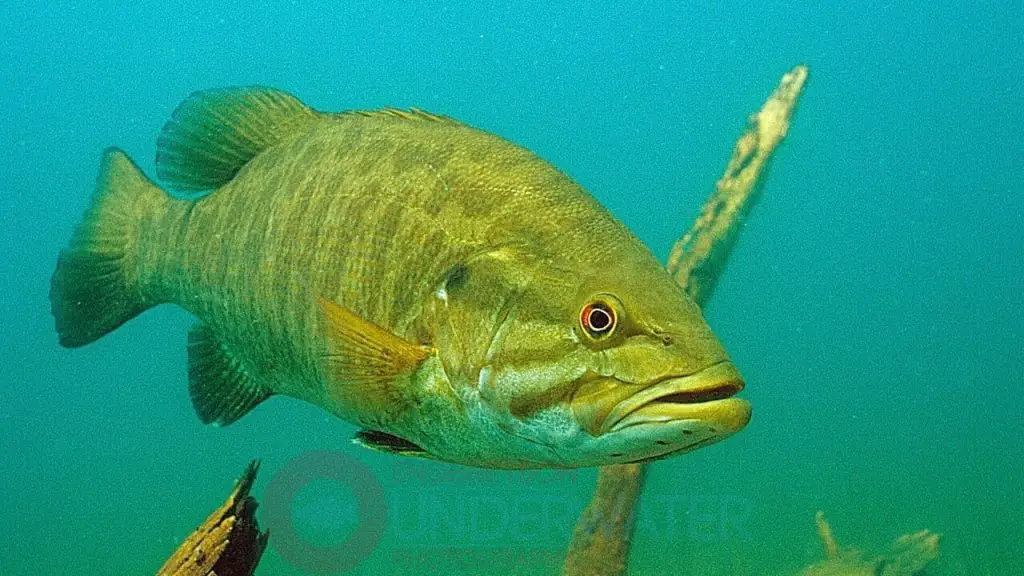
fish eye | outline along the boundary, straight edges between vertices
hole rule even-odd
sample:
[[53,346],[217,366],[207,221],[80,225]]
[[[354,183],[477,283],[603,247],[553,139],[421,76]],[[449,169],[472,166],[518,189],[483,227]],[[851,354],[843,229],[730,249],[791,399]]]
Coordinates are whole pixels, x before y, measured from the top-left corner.
[[617,322],[617,317],[614,308],[607,302],[600,300],[596,300],[584,306],[580,314],[580,323],[585,332],[593,338],[603,338],[609,335],[613,332]]

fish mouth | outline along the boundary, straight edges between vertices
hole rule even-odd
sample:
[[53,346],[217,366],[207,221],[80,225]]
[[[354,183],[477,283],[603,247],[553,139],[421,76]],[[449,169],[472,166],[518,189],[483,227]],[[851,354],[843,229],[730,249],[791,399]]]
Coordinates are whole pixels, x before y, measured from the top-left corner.
[[582,426],[594,436],[617,431],[636,425],[685,420],[696,420],[706,424],[714,436],[725,436],[737,432],[749,422],[751,413],[750,404],[745,400],[733,397],[743,389],[744,383],[738,371],[731,362],[723,361],[690,375],[663,378],[638,390],[620,382],[618,386],[604,385],[601,390],[578,398],[573,403],[573,408]]

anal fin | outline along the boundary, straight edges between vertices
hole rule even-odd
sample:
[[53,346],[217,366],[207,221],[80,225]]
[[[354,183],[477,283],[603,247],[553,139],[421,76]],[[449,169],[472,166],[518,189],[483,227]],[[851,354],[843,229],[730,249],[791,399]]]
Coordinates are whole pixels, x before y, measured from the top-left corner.
[[190,396],[198,416],[203,423],[226,426],[239,419],[272,394],[248,375],[241,364],[209,328],[203,325],[196,325],[190,331],[188,337],[188,368]]

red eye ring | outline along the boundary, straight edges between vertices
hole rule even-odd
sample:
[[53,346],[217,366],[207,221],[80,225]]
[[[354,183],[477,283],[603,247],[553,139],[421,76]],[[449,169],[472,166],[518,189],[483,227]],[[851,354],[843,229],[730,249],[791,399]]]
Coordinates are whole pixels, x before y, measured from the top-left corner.
[[604,337],[610,334],[615,328],[617,321],[616,314],[614,308],[605,302],[599,300],[590,303],[583,307],[580,314],[580,323],[583,328],[591,337],[598,338]]

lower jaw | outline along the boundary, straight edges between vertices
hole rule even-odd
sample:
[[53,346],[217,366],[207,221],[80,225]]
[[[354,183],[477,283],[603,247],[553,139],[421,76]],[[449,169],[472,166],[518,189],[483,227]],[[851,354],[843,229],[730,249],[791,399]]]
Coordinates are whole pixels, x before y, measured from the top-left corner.
[[724,439],[726,437],[709,437],[690,445],[669,450],[661,454],[655,455],[629,462],[627,464],[644,464],[685,454],[715,443]]

